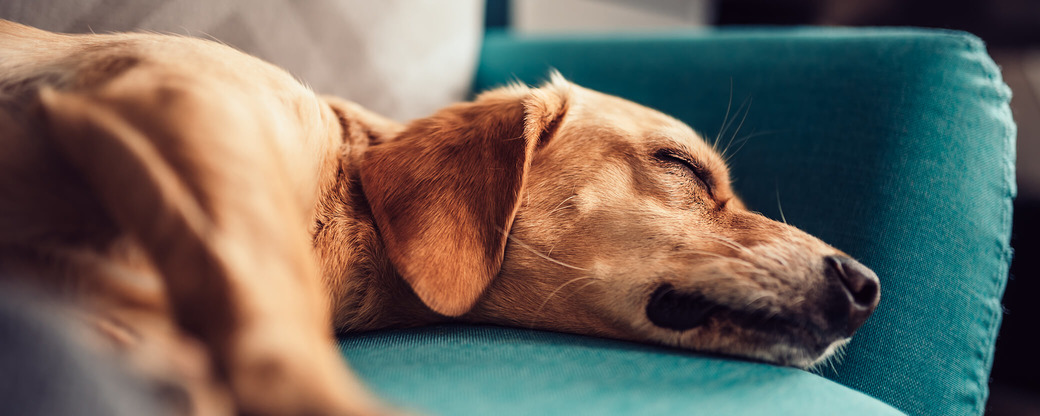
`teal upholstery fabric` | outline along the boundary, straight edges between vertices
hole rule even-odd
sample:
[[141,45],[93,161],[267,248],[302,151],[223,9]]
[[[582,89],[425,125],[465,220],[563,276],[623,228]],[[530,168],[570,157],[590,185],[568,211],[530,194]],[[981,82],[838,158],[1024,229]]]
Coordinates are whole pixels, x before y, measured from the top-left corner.
[[[1014,126],[1008,106],[1010,94],[979,38],[959,32],[904,29],[830,29],[808,28],[689,32],[646,35],[524,38],[502,33],[487,36],[475,84],[477,91],[516,79],[537,84],[552,67],[576,83],[648,105],[683,120],[710,139],[720,136],[723,147],[733,139],[730,154],[735,186],[750,207],[769,216],[786,220],[843,250],[875,270],[882,281],[882,299],[876,313],[857,334],[841,362],[823,372],[826,377],[880,399],[911,415],[979,415],[983,411],[1010,254],[1009,239],[1014,180]],[[704,361],[690,367],[698,371],[731,368],[747,377],[771,377],[789,373],[768,367]],[[733,394],[732,402],[754,406],[755,394]],[[723,129],[727,108],[732,122]],[[662,360],[679,359],[662,353]],[[710,403],[724,406],[716,396]]]
[[779,415],[903,415],[890,406],[832,381],[798,370],[735,360],[700,356],[682,351],[589,337],[528,330],[477,326],[446,326],[356,335],[342,340],[339,346],[355,370],[376,393],[402,408],[437,415],[715,415],[738,416]]

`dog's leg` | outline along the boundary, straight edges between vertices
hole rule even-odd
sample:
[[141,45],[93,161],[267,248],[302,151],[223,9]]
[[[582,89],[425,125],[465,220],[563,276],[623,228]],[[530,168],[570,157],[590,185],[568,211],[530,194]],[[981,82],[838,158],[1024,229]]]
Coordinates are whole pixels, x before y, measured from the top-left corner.
[[213,356],[217,369],[229,384],[241,413],[250,414],[370,414],[380,407],[350,375],[333,345],[327,309],[306,230],[306,216],[288,179],[290,173],[272,145],[270,126],[245,98],[238,102],[191,85],[157,84],[156,77],[127,75],[89,93],[40,92],[44,116],[56,147],[82,175],[116,225],[139,241],[162,277],[177,324],[201,341]]

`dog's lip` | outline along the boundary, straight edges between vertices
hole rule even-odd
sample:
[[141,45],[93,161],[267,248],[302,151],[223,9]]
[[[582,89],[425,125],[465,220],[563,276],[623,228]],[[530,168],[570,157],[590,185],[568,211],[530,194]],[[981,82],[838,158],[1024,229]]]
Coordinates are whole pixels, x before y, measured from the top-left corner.
[[761,336],[766,336],[782,343],[801,346],[810,351],[822,350],[833,341],[842,337],[817,327],[806,317],[790,313],[780,313],[763,309],[747,310],[717,302],[700,292],[681,290],[668,283],[663,283],[652,293],[646,305],[646,317],[657,327],[681,332],[704,326],[708,323],[735,326],[753,331]]
[[710,301],[700,293],[694,292],[687,293],[677,290],[670,284],[663,284],[652,293],[646,307],[647,318],[656,326],[677,331],[683,331],[695,328],[704,324],[721,307],[716,303]]
[[[650,295],[646,310],[647,318],[658,328],[680,332],[690,331],[703,327],[707,330],[718,329],[722,331],[729,326],[751,331],[744,336],[748,346],[755,344],[754,348],[767,356],[746,353],[735,353],[728,350],[704,350],[706,352],[783,365],[788,365],[805,368],[825,355],[829,346],[836,341],[848,338],[816,326],[809,317],[801,313],[759,309],[742,309],[714,301],[707,295],[695,290],[679,289],[666,282],[657,287]],[[774,345],[786,345],[790,352],[798,351],[797,358],[773,356],[775,352],[766,354]]]

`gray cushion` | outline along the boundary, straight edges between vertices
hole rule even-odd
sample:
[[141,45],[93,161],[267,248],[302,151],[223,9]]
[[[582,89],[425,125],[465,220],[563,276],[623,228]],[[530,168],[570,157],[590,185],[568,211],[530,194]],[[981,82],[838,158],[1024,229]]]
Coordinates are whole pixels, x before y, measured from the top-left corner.
[[51,31],[79,33],[147,30],[216,39],[287,69],[318,92],[343,96],[381,114],[400,120],[424,116],[447,104],[464,99],[468,93],[482,34],[483,3],[477,0],[460,0],[448,2],[392,0],[375,1],[353,0],[313,0],[293,2],[274,0],[18,0],[0,2],[0,17]]

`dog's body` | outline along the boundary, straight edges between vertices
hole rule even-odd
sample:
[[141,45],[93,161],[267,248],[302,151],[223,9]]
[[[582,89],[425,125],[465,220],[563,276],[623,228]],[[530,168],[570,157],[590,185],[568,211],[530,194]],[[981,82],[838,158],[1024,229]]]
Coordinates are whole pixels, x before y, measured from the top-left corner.
[[380,408],[349,375],[332,346],[332,331],[356,331],[458,320],[524,326],[681,346],[804,367],[826,356],[858,328],[878,303],[878,279],[867,269],[811,236],[747,211],[732,193],[723,159],[687,126],[652,110],[570,84],[558,77],[542,88],[505,87],[403,126],[340,99],[319,97],[277,68],[211,41],[149,34],[60,36],[0,20],[0,273],[20,276],[75,301],[110,343],[140,358],[140,366],[187,387],[195,411],[271,414],[344,414],[373,412]]

